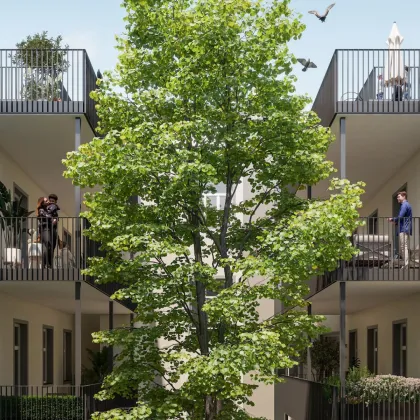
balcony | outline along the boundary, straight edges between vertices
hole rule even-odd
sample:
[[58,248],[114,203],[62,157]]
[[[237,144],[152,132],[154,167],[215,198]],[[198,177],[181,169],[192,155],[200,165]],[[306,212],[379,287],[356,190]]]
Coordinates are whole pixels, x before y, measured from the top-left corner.
[[97,126],[97,118],[94,101],[89,96],[90,92],[96,88],[97,76],[85,50],[34,50],[0,49],[0,114],[84,114],[92,129]]
[[365,310],[394,301],[407,298],[420,293],[420,217],[412,217],[412,234],[409,238],[408,247],[408,263],[407,265],[399,245],[399,238],[395,224],[389,222],[388,218],[380,217],[376,218],[362,218],[363,226],[359,227],[351,238],[354,246],[359,252],[349,261],[337,261],[337,269],[309,279],[310,292],[306,298],[311,302],[313,314],[330,315],[339,315],[340,301],[339,282],[346,281],[346,313],[350,314]]
[[[80,271],[88,267],[89,258],[105,256],[98,243],[87,238],[83,233],[88,227],[87,220],[77,217],[60,217],[57,223],[56,234],[54,238],[51,231],[41,231],[42,235],[52,242],[56,239],[56,247],[49,251],[45,241],[40,238],[40,230],[36,216],[26,218],[0,218],[1,233],[0,238],[0,282],[14,283],[25,281],[42,283],[46,287],[50,289],[57,286],[48,286],[47,281],[60,282],[84,281],[109,296],[122,287],[117,283],[97,284],[92,277],[83,275]],[[130,302],[119,302],[130,309],[134,309],[134,305]],[[12,290],[13,284],[7,285],[3,283],[3,289]]]
[[350,240],[359,252],[349,261],[339,261],[336,270],[317,277],[314,292],[318,292],[336,281],[405,281],[420,280],[420,218],[415,216],[412,220],[412,234],[409,238],[408,247],[408,265],[401,254],[399,242],[398,228],[394,223],[383,217],[360,218],[363,226],[359,227]]
[[420,75],[419,71],[420,63],[420,50],[411,50],[407,49],[395,50],[382,49],[359,50],[335,50],[312,108],[320,116],[323,126],[330,126],[337,114],[416,114],[420,112]]

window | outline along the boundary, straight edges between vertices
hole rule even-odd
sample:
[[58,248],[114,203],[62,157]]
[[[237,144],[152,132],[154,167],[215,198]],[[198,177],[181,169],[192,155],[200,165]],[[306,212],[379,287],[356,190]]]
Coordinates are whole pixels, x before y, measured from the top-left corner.
[[66,248],[70,250],[71,252],[72,248],[72,236],[70,232],[67,229],[63,228],[63,242],[66,243]]
[[357,330],[354,330],[349,332],[349,367],[353,367],[356,363],[358,358],[357,343]]
[[216,192],[214,193],[210,193],[204,194],[203,200],[205,206],[209,205],[215,207],[219,210],[223,209],[225,205],[226,197],[226,185],[222,183],[220,183],[215,186],[216,190]]
[[72,331],[64,331],[63,336],[63,378],[64,382],[72,382]]
[[22,207],[27,210],[28,208],[28,195],[19,187],[15,184],[14,183],[13,194],[13,199],[21,202],[21,207]]
[[128,203],[135,204],[141,204],[141,200],[139,196],[131,196],[128,201],[130,202]]
[[368,350],[367,359],[367,366],[370,372],[377,374],[378,372],[378,327],[369,327],[367,333],[367,352]]
[[371,214],[368,219],[368,234],[378,234],[378,212],[377,210]]
[[53,362],[54,357],[53,352],[53,329],[50,327],[43,327],[43,384],[53,384],[53,368],[54,360]]
[[407,376],[407,325],[406,321],[398,321],[393,324],[393,374],[400,376]]
[[14,322],[14,385],[27,385],[28,377],[28,327],[27,323],[21,322]]

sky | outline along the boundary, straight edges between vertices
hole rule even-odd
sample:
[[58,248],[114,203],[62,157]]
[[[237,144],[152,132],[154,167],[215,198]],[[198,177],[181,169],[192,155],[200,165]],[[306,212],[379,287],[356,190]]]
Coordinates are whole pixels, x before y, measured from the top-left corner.
[[[403,48],[420,48],[419,35],[420,0],[406,0],[399,3],[395,0],[337,0],[325,23],[319,22],[314,16],[307,13],[311,9],[322,11],[334,0],[291,0],[292,9],[303,15],[303,21],[308,27],[300,40],[291,43],[290,48],[296,57],[309,58],[316,63],[318,69],[311,69],[304,73],[297,66],[295,72],[298,77],[297,92],[315,97],[335,49],[366,49],[371,48],[378,49],[387,48],[386,41],[394,21],[397,22],[400,32],[404,37]],[[115,49],[115,35],[123,33],[125,24],[123,20],[125,11],[120,6],[120,0],[57,0],[53,2],[45,0],[21,0],[9,1],[3,0],[0,11],[0,49],[12,48],[28,35],[47,30],[51,36],[62,35],[65,42],[73,49],[86,49],[95,69],[103,71],[114,67],[117,61],[117,53]]]

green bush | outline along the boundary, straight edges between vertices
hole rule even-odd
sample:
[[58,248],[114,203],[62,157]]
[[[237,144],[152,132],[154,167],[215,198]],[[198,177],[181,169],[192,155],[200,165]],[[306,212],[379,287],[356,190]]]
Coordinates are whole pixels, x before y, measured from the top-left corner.
[[[420,402],[420,378],[408,378],[400,376],[390,375],[372,375],[367,368],[353,368],[349,370],[346,379],[346,402],[349,404],[358,404],[363,403],[367,405],[385,402]],[[340,385],[340,380],[339,376],[335,375],[328,378],[324,381],[324,392],[327,398],[331,400],[334,387],[339,389]]]
[[363,403],[367,404],[386,402],[420,402],[420,379],[416,378],[409,378],[391,375],[377,375],[361,378],[360,380],[346,383],[346,389],[347,399],[349,403]]
[[84,420],[83,401],[81,398],[72,396],[60,396],[52,395],[50,396],[34,396],[0,397],[0,419],[9,420]]
[[0,396],[0,420],[20,420],[20,411],[18,407],[18,403],[20,399],[18,397]]

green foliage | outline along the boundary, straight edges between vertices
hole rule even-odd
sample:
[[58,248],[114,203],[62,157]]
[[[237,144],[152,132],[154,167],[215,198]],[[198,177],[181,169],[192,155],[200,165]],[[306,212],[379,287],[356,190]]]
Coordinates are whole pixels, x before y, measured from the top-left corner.
[[67,71],[70,65],[68,58],[68,51],[69,45],[62,45],[62,36],[52,37],[48,37],[48,32],[44,31],[28,37],[15,45],[18,49],[9,55],[14,66],[22,68],[24,81],[23,86],[21,91],[22,99],[29,100],[58,100],[61,96],[61,85],[63,73]]
[[22,245],[22,233],[27,230],[23,226],[25,219],[33,213],[33,211],[27,211],[22,205],[22,198],[15,200],[12,197],[11,191],[0,181],[0,225],[4,234],[5,248],[20,248]]
[[110,351],[109,347],[105,346],[99,351],[94,351],[88,348],[85,348],[89,355],[89,360],[92,367],[87,367],[83,366],[82,379],[83,384],[98,384],[102,382],[109,370],[109,357]]
[[0,397],[0,418],[11,420],[74,420],[84,420],[84,410],[82,398],[69,396],[44,396],[40,397],[32,396],[25,396],[19,397],[11,396],[9,397]]
[[[97,419],[123,418],[184,419],[246,419],[252,393],[259,384],[271,384],[281,381],[275,370],[294,366],[300,353],[322,332],[321,317],[306,314],[307,279],[336,268],[337,259],[349,259],[355,254],[349,238],[358,225],[361,185],[336,180],[331,184],[330,199],[308,201],[295,194],[302,185],[313,185],[333,174],[332,164],[324,159],[332,140],[330,131],[320,126],[318,116],[304,110],[310,99],[294,94],[294,79],[290,73],[295,60],[286,47],[289,40],[299,38],[305,27],[290,10],[287,1],[272,1],[269,5],[247,0],[170,1],[166,0],[126,0],[126,37],[119,39],[120,58],[115,73],[107,73],[92,97],[96,100],[102,136],[67,155],[65,175],[82,187],[100,186],[100,191],[84,196],[91,225],[87,236],[101,243],[106,257],[91,259],[87,273],[102,282],[117,282],[126,286],[113,297],[132,300],[138,305],[136,321],[142,326],[97,333],[96,341],[122,348],[113,372],[105,379],[101,399],[137,395],[140,406],[131,412],[97,415]],[[202,197],[213,194],[217,184],[226,185],[226,196],[220,209],[210,206]],[[260,303],[273,307],[275,301],[296,309],[263,317]],[[143,204],[134,204],[131,196],[140,196]],[[216,296],[207,301],[208,293]]]
[[420,379],[416,378],[409,378],[391,375],[370,375],[361,376],[358,380],[348,381],[346,388],[347,401],[354,404],[363,403],[367,405],[375,403],[380,403],[389,402],[393,403],[398,402],[407,402],[411,401],[420,402]]
[[366,366],[362,366],[364,367],[351,367],[347,373],[346,380],[349,383],[355,383],[359,381],[364,378],[367,378],[372,376],[372,374]]
[[[346,375],[346,395],[349,397],[348,402],[355,402],[355,396],[358,392],[360,395],[360,384],[364,384],[364,379],[373,377],[372,373],[371,373],[367,367],[351,367],[348,371]],[[322,380],[326,385],[324,389],[325,393],[331,401],[332,398],[332,387],[340,388],[341,384],[340,377],[339,375],[332,375]]]
[[360,368],[360,359],[357,357],[353,357],[349,364],[350,368]]
[[315,381],[320,381],[324,378],[328,377],[338,370],[339,366],[339,344],[338,340],[327,338],[329,337],[322,337],[313,343],[311,350],[311,358],[312,370],[315,377]]

